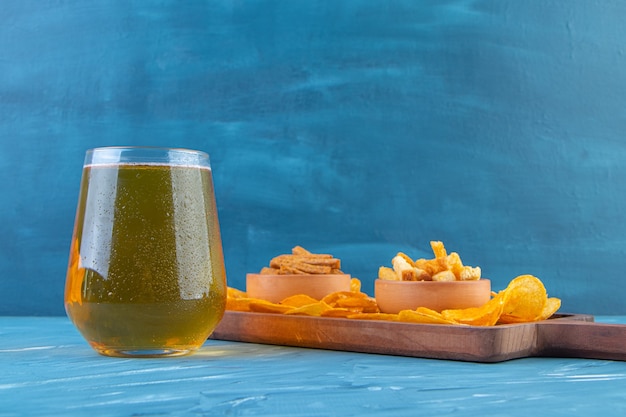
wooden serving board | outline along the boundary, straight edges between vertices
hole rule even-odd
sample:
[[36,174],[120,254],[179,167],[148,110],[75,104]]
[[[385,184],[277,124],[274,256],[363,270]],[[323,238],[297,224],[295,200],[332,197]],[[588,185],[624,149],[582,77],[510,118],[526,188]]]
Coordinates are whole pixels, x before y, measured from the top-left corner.
[[603,359],[626,361],[626,325],[595,323],[592,315],[559,314],[548,320],[538,322],[487,327],[463,326],[333,318],[226,311],[225,316],[212,335],[211,339],[323,349],[427,358],[480,362],[497,362],[526,357],[542,356]]

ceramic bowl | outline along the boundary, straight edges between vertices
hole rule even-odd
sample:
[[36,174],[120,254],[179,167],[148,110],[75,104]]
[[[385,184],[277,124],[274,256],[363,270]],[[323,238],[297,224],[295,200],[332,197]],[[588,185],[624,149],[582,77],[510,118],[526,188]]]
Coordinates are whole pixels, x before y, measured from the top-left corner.
[[490,280],[484,279],[469,281],[450,281],[446,282],[428,281],[397,281],[376,279],[375,284],[375,297],[382,313],[397,313],[402,310],[424,307],[440,312],[446,309],[458,309],[483,306],[491,297],[491,285]]
[[332,274],[324,275],[320,274],[300,275],[280,275],[258,274],[247,274],[246,279],[246,292],[249,297],[264,299],[276,303],[287,297],[298,294],[305,294],[319,300],[331,293],[339,291],[350,291],[351,276],[347,274]]

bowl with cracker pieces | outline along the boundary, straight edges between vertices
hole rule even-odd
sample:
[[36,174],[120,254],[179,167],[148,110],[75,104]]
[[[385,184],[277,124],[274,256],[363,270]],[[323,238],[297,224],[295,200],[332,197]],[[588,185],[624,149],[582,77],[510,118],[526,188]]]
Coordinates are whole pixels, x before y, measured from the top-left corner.
[[401,251],[391,260],[392,267],[381,266],[374,284],[375,298],[382,313],[397,313],[403,310],[414,310],[419,307],[425,307],[439,312],[449,309],[462,309],[482,306],[491,299],[491,280],[481,278],[481,268],[463,265],[460,256],[455,252],[448,254],[442,242],[438,241],[430,241],[435,256],[431,259],[422,258],[413,260]]
[[263,299],[275,303],[294,295],[303,294],[319,300],[332,293],[342,291],[351,291],[351,275],[341,272],[341,261],[330,254],[315,254],[299,246],[295,246],[290,254],[285,254],[277,256],[270,260],[269,266],[264,268],[258,273],[250,273],[246,275],[246,292],[249,297]]

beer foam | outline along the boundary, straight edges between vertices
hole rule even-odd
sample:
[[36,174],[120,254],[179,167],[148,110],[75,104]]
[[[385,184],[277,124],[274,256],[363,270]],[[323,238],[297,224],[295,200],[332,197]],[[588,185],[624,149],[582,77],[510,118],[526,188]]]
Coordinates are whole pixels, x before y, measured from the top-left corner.
[[89,163],[84,165],[84,168],[92,168],[96,167],[101,168],[132,167],[144,167],[148,166],[155,167],[179,167],[183,168],[204,169],[211,171],[211,167],[209,166],[198,164],[190,164],[173,162],[169,163],[157,162],[118,162],[120,163],[112,162],[96,162],[94,163]]
[[105,147],[92,149],[86,153],[85,166],[102,166],[137,165],[176,166],[196,168],[210,166],[209,157],[207,153],[179,148],[139,147]]

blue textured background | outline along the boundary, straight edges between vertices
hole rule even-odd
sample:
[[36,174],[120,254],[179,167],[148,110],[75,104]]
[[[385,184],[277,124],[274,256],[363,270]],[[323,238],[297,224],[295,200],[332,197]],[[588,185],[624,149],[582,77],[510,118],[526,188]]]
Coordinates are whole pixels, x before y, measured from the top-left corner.
[[441,240],[468,264],[481,266],[497,290],[518,274],[530,273],[542,278],[550,294],[563,299],[562,311],[597,314],[624,314],[626,217],[624,213],[626,170],[626,3],[619,1],[348,1],[47,1],[4,0],[0,9],[0,198],[0,314],[63,314],[62,300],[68,252],[84,151],[89,147],[109,145],[164,145],[200,149],[211,153],[229,284],[243,289],[245,272],[258,271],[272,256],[289,251],[296,244],[342,258],[344,270],[362,279],[366,291],[372,291],[377,270],[401,250],[413,257],[430,256],[429,239]]

